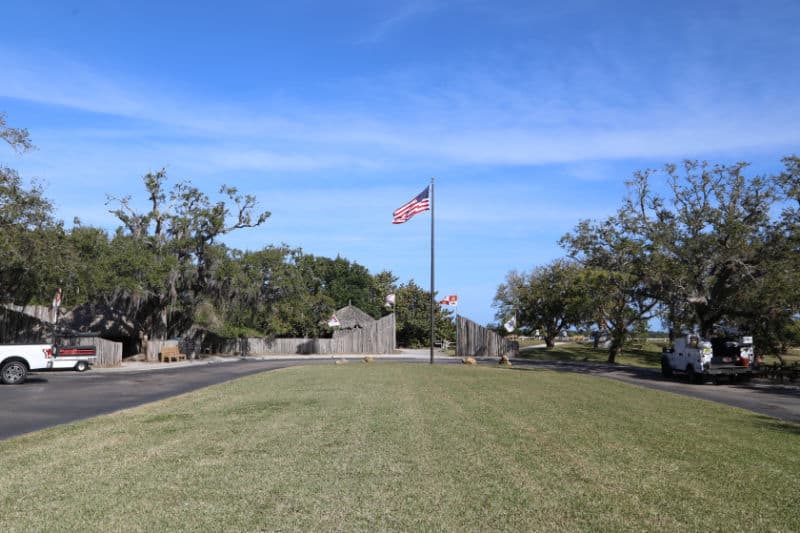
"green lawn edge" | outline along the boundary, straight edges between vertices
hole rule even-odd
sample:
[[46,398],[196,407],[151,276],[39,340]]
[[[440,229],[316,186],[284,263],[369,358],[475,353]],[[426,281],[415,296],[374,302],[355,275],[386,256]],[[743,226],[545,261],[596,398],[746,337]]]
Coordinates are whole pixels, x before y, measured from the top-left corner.
[[291,530],[667,530],[799,530],[800,520],[796,497],[800,488],[800,426],[718,404],[580,375],[534,370],[445,365],[353,364],[300,367],[255,375],[155,403],[2,441],[0,447],[4,473],[0,482],[0,528],[5,531],[211,530],[220,531]]

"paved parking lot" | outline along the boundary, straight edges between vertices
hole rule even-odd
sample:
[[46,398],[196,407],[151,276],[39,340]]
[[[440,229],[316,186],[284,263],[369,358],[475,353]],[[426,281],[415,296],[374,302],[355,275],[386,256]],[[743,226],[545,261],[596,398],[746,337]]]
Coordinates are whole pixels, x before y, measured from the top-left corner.
[[296,365],[297,361],[286,360],[276,361],[245,361],[237,360],[232,362],[188,365],[183,367],[173,366],[156,370],[134,369],[129,368],[113,371],[101,369],[80,373],[69,371],[39,372],[30,376],[27,382],[21,385],[10,385],[0,386],[0,439],[60,424],[104,414],[158,400],[251,374]]

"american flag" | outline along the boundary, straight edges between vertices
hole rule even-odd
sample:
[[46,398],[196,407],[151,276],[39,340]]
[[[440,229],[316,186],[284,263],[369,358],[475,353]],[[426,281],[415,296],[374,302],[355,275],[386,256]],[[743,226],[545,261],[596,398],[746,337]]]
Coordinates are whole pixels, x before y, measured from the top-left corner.
[[417,196],[393,212],[393,224],[399,224],[404,223],[411,219],[416,214],[429,210],[430,206],[429,194],[430,186],[428,186]]

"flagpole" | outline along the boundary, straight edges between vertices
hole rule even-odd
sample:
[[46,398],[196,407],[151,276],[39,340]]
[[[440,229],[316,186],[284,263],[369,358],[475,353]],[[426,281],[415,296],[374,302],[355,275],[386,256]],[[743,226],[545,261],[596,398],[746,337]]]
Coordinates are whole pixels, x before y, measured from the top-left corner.
[[434,364],[435,311],[435,306],[434,263],[434,204],[434,179],[432,176],[430,187],[431,221],[431,270],[430,295],[431,299],[430,322],[430,364]]

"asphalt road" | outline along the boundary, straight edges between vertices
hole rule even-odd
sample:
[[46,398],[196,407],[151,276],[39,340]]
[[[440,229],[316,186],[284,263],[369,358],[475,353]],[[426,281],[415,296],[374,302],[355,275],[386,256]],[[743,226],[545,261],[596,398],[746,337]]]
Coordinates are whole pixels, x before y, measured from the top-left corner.
[[251,374],[296,365],[297,361],[283,360],[274,362],[256,361],[238,361],[154,370],[106,372],[90,371],[83,373],[64,371],[38,372],[29,376],[28,380],[22,385],[0,385],[0,439],[103,414],[155,401]]
[[[0,439],[99,415],[105,414],[162,399],[251,374],[299,365],[316,364],[333,364],[332,359],[312,360],[306,358],[278,360],[242,360],[167,368],[155,370],[67,372],[41,372],[31,375],[25,384],[14,386],[0,386]],[[577,372],[718,402],[746,409],[782,420],[800,423],[800,387],[764,384],[716,385],[691,385],[678,379],[666,380],[661,378],[657,370],[585,363],[541,362],[514,360],[514,369],[544,368],[557,371]],[[457,359],[438,357],[436,363],[459,363]],[[426,359],[417,358],[408,362],[427,363]],[[481,361],[481,364],[496,364],[496,359]]]

